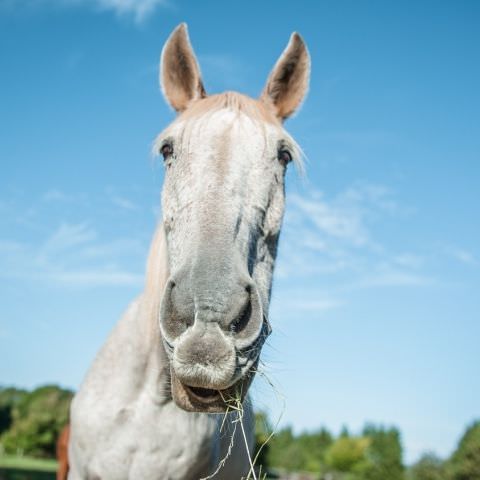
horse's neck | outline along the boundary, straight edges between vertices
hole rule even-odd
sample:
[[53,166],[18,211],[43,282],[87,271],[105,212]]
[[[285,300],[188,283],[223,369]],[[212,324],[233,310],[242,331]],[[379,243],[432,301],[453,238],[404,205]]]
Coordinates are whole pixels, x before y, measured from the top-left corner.
[[168,380],[168,361],[164,348],[158,321],[161,298],[169,275],[166,241],[163,224],[159,223],[152,242],[147,262],[145,288],[140,300],[137,315],[137,323],[140,328],[141,339],[144,347],[143,351],[148,356],[145,360],[147,364],[146,376],[145,380],[148,384],[149,380],[153,381],[155,387],[160,389],[159,395],[163,397],[168,389],[166,384]]
[[168,362],[162,340],[158,322],[159,309],[161,298],[168,275],[168,265],[165,238],[163,227],[160,223],[153,239],[148,260],[146,282],[144,291],[129,307],[110,335],[106,343],[98,355],[86,379],[86,383],[90,386],[90,390],[100,393],[110,389],[117,392],[118,400],[127,402],[131,399],[137,397],[142,391],[146,391],[157,404],[169,399],[168,376]]

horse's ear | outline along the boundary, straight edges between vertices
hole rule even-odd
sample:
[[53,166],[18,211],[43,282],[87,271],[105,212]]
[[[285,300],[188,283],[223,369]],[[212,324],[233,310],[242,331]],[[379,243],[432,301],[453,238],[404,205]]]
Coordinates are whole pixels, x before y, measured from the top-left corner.
[[267,83],[261,95],[261,100],[273,106],[275,112],[278,118],[284,120],[294,113],[301,103],[307,92],[308,88],[310,73],[310,57],[306,46],[302,38],[298,33],[294,32],[291,36],[288,45],[278,60],[269,76]]
[[201,78],[200,70],[193,50],[190,43],[186,24],[182,23],[172,32],[165,45],[162,52],[160,64],[160,86],[168,103],[178,112],[185,110],[191,101],[205,97],[206,93]]

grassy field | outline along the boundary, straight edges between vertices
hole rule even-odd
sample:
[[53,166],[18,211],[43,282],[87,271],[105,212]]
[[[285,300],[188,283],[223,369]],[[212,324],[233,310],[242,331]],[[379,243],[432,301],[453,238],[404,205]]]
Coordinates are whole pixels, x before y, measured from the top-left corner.
[[5,455],[0,455],[0,469],[9,469],[30,470],[46,472],[55,472],[57,467],[57,462],[54,460],[44,459],[40,459],[28,457],[24,457]]
[[0,480],[55,480],[55,471],[58,463],[54,460],[47,460],[28,457],[24,457],[5,455],[0,455]]

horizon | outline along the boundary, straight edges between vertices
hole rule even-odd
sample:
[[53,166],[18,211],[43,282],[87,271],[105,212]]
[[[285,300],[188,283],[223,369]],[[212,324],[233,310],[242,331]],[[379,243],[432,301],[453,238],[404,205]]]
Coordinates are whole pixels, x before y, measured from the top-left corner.
[[[308,46],[313,64],[310,91],[300,111],[285,126],[306,153],[306,177],[290,168],[287,177],[287,204],[274,279],[270,318],[274,330],[262,353],[265,369],[286,401],[281,427],[290,423],[296,432],[324,427],[337,434],[344,425],[356,433],[368,422],[399,428],[408,465],[428,450],[446,458],[468,425],[480,418],[478,365],[480,252],[478,217],[480,168],[480,67],[476,61],[479,38],[480,3],[464,0],[457,3],[427,1],[388,5],[382,2],[309,2],[272,22],[272,9],[289,8],[286,1],[227,7],[215,0],[206,9],[189,0],[78,0],[69,3],[62,0],[8,0],[0,4],[0,66],[1,70],[0,153],[3,170],[0,200],[0,293],[4,307],[0,321],[0,383],[26,388],[52,383],[77,389],[94,356],[130,301],[141,291],[148,248],[160,213],[160,193],[164,167],[150,156],[154,137],[174,119],[158,87],[158,61],[165,40],[179,23],[186,21],[208,94],[231,89],[256,97],[293,31],[299,31]],[[259,377],[252,387],[256,408],[269,410],[273,422],[282,410],[282,399]]]

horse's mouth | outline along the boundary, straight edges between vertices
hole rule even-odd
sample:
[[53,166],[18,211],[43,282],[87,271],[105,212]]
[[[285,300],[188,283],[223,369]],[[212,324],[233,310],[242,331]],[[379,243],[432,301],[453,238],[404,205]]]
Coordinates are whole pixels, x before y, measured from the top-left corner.
[[220,390],[209,389],[207,388],[195,387],[184,385],[185,390],[187,390],[190,395],[196,398],[199,402],[210,403],[216,401],[222,395]]
[[249,373],[241,378],[231,386],[223,390],[219,390],[207,388],[186,385],[179,380],[171,368],[171,382],[172,396],[177,406],[187,411],[194,412],[217,413],[221,413],[238,408],[239,403],[243,402],[251,382],[253,378],[253,374]]

